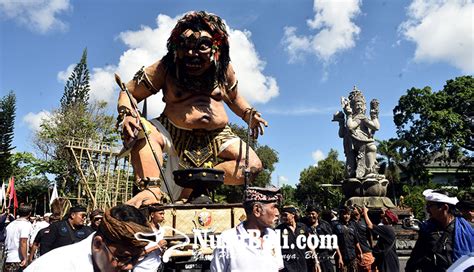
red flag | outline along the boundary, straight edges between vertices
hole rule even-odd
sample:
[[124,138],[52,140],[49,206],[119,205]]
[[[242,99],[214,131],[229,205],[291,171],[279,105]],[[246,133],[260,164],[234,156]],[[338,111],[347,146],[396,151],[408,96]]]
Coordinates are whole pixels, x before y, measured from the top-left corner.
[[14,177],[11,177],[10,181],[9,182],[9,203],[8,208],[9,206],[10,208],[12,199],[13,199],[14,214],[16,217],[16,210],[18,207],[18,202],[16,192],[14,185]]

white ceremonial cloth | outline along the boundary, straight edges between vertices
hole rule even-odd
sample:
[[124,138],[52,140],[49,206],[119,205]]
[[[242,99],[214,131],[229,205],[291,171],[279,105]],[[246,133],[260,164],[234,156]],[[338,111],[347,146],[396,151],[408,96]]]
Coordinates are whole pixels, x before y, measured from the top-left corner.
[[92,260],[92,242],[95,232],[94,232],[82,241],[69,245],[57,248],[43,255],[34,261],[23,272],[66,272],[64,271],[73,272],[93,272],[94,270]]
[[232,229],[223,232],[220,238],[223,244],[218,246],[214,249],[213,256],[211,263],[211,271],[221,272],[222,271],[256,271],[260,272],[273,271],[278,271],[284,267],[279,238],[274,230],[269,228],[266,229],[263,244],[256,246],[254,243],[255,239],[244,227],[242,222],[239,225]]

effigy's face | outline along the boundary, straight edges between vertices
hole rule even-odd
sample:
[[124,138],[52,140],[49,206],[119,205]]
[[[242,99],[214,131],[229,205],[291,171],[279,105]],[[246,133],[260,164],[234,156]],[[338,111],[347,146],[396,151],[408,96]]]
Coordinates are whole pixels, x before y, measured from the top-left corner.
[[211,58],[213,41],[212,40],[212,36],[206,31],[194,31],[190,29],[186,29],[181,35],[180,39],[180,43],[178,47],[178,56],[180,64],[185,70],[188,75],[197,76],[204,74],[211,66]]

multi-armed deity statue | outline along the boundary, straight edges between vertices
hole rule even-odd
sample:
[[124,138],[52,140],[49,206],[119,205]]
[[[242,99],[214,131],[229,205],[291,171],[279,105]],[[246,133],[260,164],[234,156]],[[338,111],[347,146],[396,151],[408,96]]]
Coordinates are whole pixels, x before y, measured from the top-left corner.
[[376,207],[393,207],[392,203],[386,196],[388,181],[384,175],[378,174],[378,166],[376,158],[376,153],[377,149],[373,135],[380,127],[378,116],[379,112],[379,104],[378,100],[374,99],[370,102],[370,109],[369,116],[366,116],[366,104],[365,99],[361,91],[355,87],[350,93],[348,98],[341,97],[341,105],[344,111],[339,111],[334,114],[333,121],[339,122],[339,137],[343,138],[344,151],[346,158],[346,177],[343,183],[343,190],[345,195],[348,199],[347,204],[351,204],[366,205]]

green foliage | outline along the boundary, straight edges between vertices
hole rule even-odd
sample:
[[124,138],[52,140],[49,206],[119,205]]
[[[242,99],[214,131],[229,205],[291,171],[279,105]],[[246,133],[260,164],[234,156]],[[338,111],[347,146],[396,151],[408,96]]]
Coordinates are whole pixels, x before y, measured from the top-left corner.
[[15,147],[11,145],[13,140],[14,134],[14,121],[16,113],[16,97],[12,90],[8,95],[0,99],[0,180],[5,180],[12,176],[12,169],[11,158],[12,154],[11,152]]
[[107,102],[97,102],[89,103],[88,100],[90,88],[89,83],[89,74],[86,60],[88,51],[84,50],[81,60],[76,66],[72,74],[67,81],[63,96],[61,99],[61,107],[54,111],[51,118],[43,121],[41,125],[41,129],[36,133],[35,143],[40,152],[44,155],[45,160],[49,162],[44,165],[48,173],[55,174],[58,181],[59,189],[66,194],[75,191],[79,177],[76,167],[76,162],[67,146],[72,139],[101,143],[108,143],[116,141],[119,137],[115,130],[115,121],[113,116],[107,113]]
[[407,207],[411,208],[415,218],[422,220],[425,218],[425,205],[426,203],[423,195],[422,194],[424,190],[429,189],[438,189],[442,185],[429,183],[422,185],[403,185],[403,200],[404,201],[400,200],[403,207]]
[[[278,153],[273,149],[266,145],[260,146],[258,142],[252,140],[249,144],[256,153],[260,159],[262,163],[263,169],[249,186],[257,186],[264,187],[271,184],[271,175],[274,170],[274,166],[278,161]],[[216,201],[221,202],[234,203],[238,203],[242,201],[243,197],[243,186],[236,186],[224,185],[219,187],[216,191]],[[229,124],[234,133],[246,142],[247,142],[247,132],[245,128],[241,126],[234,124]]]
[[76,65],[65,86],[63,95],[61,99],[61,110],[65,111],[71,107],[81,106],[85,106],[88,104],[90,87],[89,82],[89,71],[87,67],[87,49],[84,49],[80,62]]
[[394,109],[394,122],[397,128],[398,139],[402,145],[398,148],[403,160],[407,162],[409,172],[416,181],[428,182],[429,178],[425,167],[436,154],[437,161],[449,166],[452,162],[460,162],[464,164],[472,164],[472,151],[474,151],[473,133],[471,124],[473,116],[472,106],[474,102],[474,80],[472,76],[463,76],[447,82],[443,89],[434,93],[429,86],[422,89],[412,88],[407,90],[407,94],[400,97],[398,105]]
[[27,198],[31,202],[36,199],[36,204],[41,204],[45,196],[47,196],[48,191],[48,187],[50,183],[46,175],[47,169],[45,161],[35,158],[32,153],[26,152],[19,152],[12,155],[13,175],[15,178],[15,186],[19,202],[26,202]]
[[400,174],[402,165],[401,164],[401,155],[397,152],[397,148],[399,148],[401,144],[397,139],[392,138],[388,140],[376,140],[378,143],[377,150],[378,156],[379,154],[378,160],[380,167],[379,172],[384,175],[390,181],[396,183],[400,181]]
[[295,196],[296,189],[293,187],[289,185],[286,184],[281,187],[281,189],[280,187],[283,198],[282,206],[290,205],[297,206],[298,204],[298,203]]
[[305,207],[309,205],[318,205],[324,208],[338,207],[343,198],[342,194],[339,188],[323,187],[322,184],[338,184],[344,179],[344,162],[337,160],[338,155],[337,151],[331,149],[326,159],[319,161],[317,166],[310,166],[304,169],[300,174],[300,182],[297,186],[295,193],[295,197],[301,207]]

